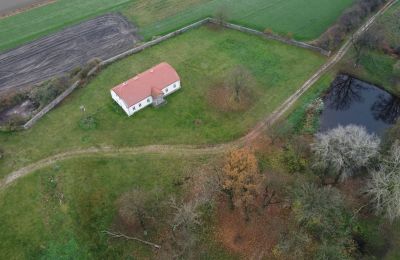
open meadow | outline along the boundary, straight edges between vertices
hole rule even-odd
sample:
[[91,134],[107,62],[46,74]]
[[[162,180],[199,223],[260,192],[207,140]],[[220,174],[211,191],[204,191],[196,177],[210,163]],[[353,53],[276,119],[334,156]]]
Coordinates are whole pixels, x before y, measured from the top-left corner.
[[[212,144],[230,141],[242,136],[261,119],[269,114],[310,77],[327,58],[310,51],[230,30],[221,30],[213,28],[202,27],[156,46],[141,53],[129,57],[107,67],[86,86],[77,90],[58,107],[43,118],[30,130],[12,133],[0,133],[0,142],[5,152],[4,157],[0,163],[0,175],[8,174],[11,170],[60,152],[96,146],[126,147],[153,144]],[[166,61],[176,68],[182,79],[182,89],[167,98],[168,104],[160,109],[148,108],[129,118],[111,98],[109,89],[162,61]],[[233,71],[239,64],[249,73],[248,91],[252,93],[247,106],[243,109],[236,111],[221,111],[219,107],[213,104],[214,95],[209,94],[228,80]],[[84,119],[90,117],[92,121],[91,125],[85,125]],[[85,106],[86,112],[81,111],[80,106]]]
[[0,51],[13,48],[87,19],[109,12],[121,12],[139,27],[143,36],[148,39],[156,35],[161,35],[205,17],[212,16],[219,10],[225,10],[228,20],[261,30],[268,28],[283,34],[291,33],[295,38],[303,40],[311,40],[316,38],[334,22],[344,9],[352,4],[354,0],[339,0],[335,1],[325,0],[311,0],[305,5],[303,0],[290,0],[286,1],[274,0],[250,0],[244,1],[222,0],[192,0],[188,1],[172,0],[117,0],[113,1],[103,0],[59,0],[54,3],[19,14],[8,18],[0,19]]
[[[151,194],[152,204],[165,203],[169,196],[180,196],[185,187],[179,184],[182,180],[195,174],[195,169],[211,159],[207,157],[166,156],[150,155],[140,155],[138,156],[100,157],[81,158],[70,160],[47,167],[22,180],[5,191],[0,192],[0,227],[2,231],[0,235],[0,258],[5,259],[15,259],[38,258],[52,259],[57,258],[61,255],[67,255],[76,259],[119,259],[128,257],[145,258],[152,256],[152,251],[150,247],[134,241],[111,239],[100,231],[117,228],[118,223],[117,200],[123,194],[137,188]],[[230,259],[229,255],[211,242],[203,241],[199,245],[203,250],[200,256],[207,258]],[[149,229],[146,238],[160,244],[164,240],[163,233],[159,230]],[[164,228],[168,212],[159,211],[155,214],[160,223],[157,228]]]

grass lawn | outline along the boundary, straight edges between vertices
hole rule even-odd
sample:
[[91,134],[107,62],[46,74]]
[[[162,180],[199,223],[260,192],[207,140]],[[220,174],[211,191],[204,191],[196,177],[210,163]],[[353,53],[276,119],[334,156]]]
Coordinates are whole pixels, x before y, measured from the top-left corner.
[[28,11],[11,17],[0,20],[0,51],[15,47],[89,18],[112,11],[120,11],[139,26],[143,35],[148,39],[155,35],[161,35],[202,18],[213,15],[217,9],[222,8],[226,9],[231,21],[239,23],[259,29],[271,28],[275,31],[284,34],[291,32],[297,39],[308,40],[316,38],[334,22],[344,9],[352,4],[355,0],[308,0],[306,4],[304,0],[249,0],[245,1],[227,0],[116,0],[112,1],[106,0],[57,0],[55,3]]
[[308,106],[314,102],[317,98],[321,97],[324,92],[328,90],[330,86],[336,75],[336,71],[330,71],[319,79],[304,95],[300,97],[296,103],[282,118],[273,128],[274,132],[282,136],[293,134],[313,134],[318,131],[319,126],[318,123],[318,117],[316,122],[308,127],[305,126]]
[[[136,55],[131,56],[106,68],[85,87],[77,90],[58,107],[43,118],[30,130],[21,132],[0,134],[0,143],[6,154],[0,163],[0,175],[4,175],[14,169],[33,161],[67,150],[100,145],[110,145],[120,147],[154,144],[211,144],[225,142],[241,137],[262,118],[270,113],[298,88],[324,63],[326,58],[310,51],[230,30],[219,30],[202,27],[161,44]],[[176,68],[182,79],[182,90],[168,97],[168,104],[162,108],[156,109],[150,107],[129,118],[116,103],[112,101],[109,91],[113,86],[162,61],[167,61]],[[208,90],[225,79],[239,64],[251,73],[254,82],[250,87],[257,93],[251,107],[245,112],[223,113],[210,106],[207,96]],[[88,115],[94,116],[96,123],[95,129],[86,130],[80,127],[81,118]],[[84,116],[80,110],[82,104],[87,109]]]
[[[100,231],[112,229],[116,214],[116,199],[123,193],[138,188],[151,193],[152,199],[164,201],[169,196],[173,194],[179,196],[183,187],[173,184],[210,159],[206,157],[197,157],[145,155],[141,156],[121,156],[117,158],[106,158],[94,157],[69,160],[38,171],[6,189],[0,192],[0,259],[27,259],[38,258],[45,255],[50,259],[58,259],[62,255],[77,259],[126,259],[130,257],[143,259],[152,255],[151,248],[142,244],[132,241],[118,240],[110,240]],[[203,242],[204,254],[215,259],[230,259],[223,249],[211,242]],[[150,228],[147,239],[156,242],[161,242],[160,234]],[[158,212],[160,222],[166,219],[165,212]]]

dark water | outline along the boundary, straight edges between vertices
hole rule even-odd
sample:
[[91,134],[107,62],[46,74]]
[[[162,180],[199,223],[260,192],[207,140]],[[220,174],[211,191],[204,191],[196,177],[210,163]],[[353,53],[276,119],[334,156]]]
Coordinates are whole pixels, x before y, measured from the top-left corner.
[[325,131],[336,127],[339,125],[345,126],[351,124],[365,126],[369,133],[375,133],[380,136],[384,134],[385,130],[394,124],[400,115],[400,98],[396,97],[389,93],[375,86],[346,75],[339,75],[332,84],[331,88],[324,98],[324,109],[321,115],[320,126],[320,131]]

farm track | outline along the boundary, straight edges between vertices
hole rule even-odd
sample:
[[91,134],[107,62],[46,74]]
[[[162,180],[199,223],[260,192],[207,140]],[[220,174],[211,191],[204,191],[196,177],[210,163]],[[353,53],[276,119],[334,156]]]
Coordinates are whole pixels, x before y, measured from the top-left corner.
[[[271,114],[265,118],[259,123],[245,136],[237,140],[228,143],[208,146],[182,145],[152,145],[139,147],[117,148],[109,147],[74,150],[49,157],[34,163],[8,174],[4,179],[0,181],[0,191],[20,178],[44,167],[49,166],[57,162],[79,157],[86,157],[99,155],[112,157],[119,155],[156,154],[202,155],[213,154],[221,154],[231,149],[245,145],[250,143],[266,131],[272,125],[278,121],[295,103],[302,95],[328,71],[341,60],[351,47],[351,36],[334,56],[333,56],[292,95],[284,102]],[[353,35],[354,39],[358,37],[367,30],[374,22],[374,21],[399,0],[391,0],[380,10],[363,24]]]
[[77,66],[81,66],[85,64],[91,59],[96,57],[105,60],[132,48],[139,38],[136,34],[137,29],[121,15],[113,14],[107,14],[68,28],[59,32],[32,42],[12,50],[0,54],[0,93],[9,90],[31,86],[57,76],[67,73]]

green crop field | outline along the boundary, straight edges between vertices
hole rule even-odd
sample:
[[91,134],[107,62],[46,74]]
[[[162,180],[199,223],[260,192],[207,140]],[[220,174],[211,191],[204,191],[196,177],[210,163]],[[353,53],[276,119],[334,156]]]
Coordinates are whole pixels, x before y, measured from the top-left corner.
[[55,3],[0,20],[0,51],[15,47],[89,18],[108,12],[118,11],[122,13],[139,26],[144,37],[148,39],[155,35],[160,35],[205,17],[214,15],[216,10],[225,9],[229,20],[235,22],[261,30],[268,28],[283,34],[292,33],[297,39],[308,40],[316,38],[334,22],[344,9],[352,4],[355,0],[310,0],[306,2],[302,0],[248,0],[244,1],[228,0],[119,0],[112,1],[103,0],[57,0]]
[[[13,169],[47,156],[68,150],[101,145],[105,146],[109,145],[120,147],[154,144],[211,144],[230,141],[242,136],[261,119],[269,114],[297,89],[325,62],[326,58],[314,52],[230,30],[221,31],[204,27],[192,31],[113,64],[105,69],[85,87],[77,90],[58,107],[43,118],[30,130],[21,132],[0,134],[0,143],[6,154],[0,163],[0,175],[4,175]],[[168,97],[168,104],[160,109],[148,108],[129,118],[111,98],[109,90],[114,86],[124,81],[162,61],[167,61],[176,68],[182,79],[183,89]],[[221,112],[209,105],[207,94],[215,85],[227,78],[239,64],[247,69],[253,79],[250,86],[256,93],[252,106],[243,112]],[[81,118],[91,115],[97,123],[93,130],[80,127]],[[87,110],[84,115],[80,109],[83,104]]]
[[[134,256],[142,259],[150,257],[152,252],[150,247],[133,241],[111,240],[100,231],[112,229],[112,224],[116,216],[116,200],[123,193],[139,187],[144,191],[151,193],[154,200],[164,200],[172,195],[178,196],[182,191],[182,187],[177,187],[174,183],[203,163],[210,160],[204,157],[164,156],[148,155],[143,155],[134,157],[122,156],[115,158],[83,158],[66,161],[41,170],[28,177],[4,191],[0,192],[0,245],[0,259],[55,259],[62,255],[67,256],[71,259],[123,259]],[[222,250],[203,242],[209,257],[221,259],[224,255]],[[159,234],[150,229],[147,239],[157,242],[162,242]],[[165,218],[165,212],[158,212],[157,217],[161,220]]]

